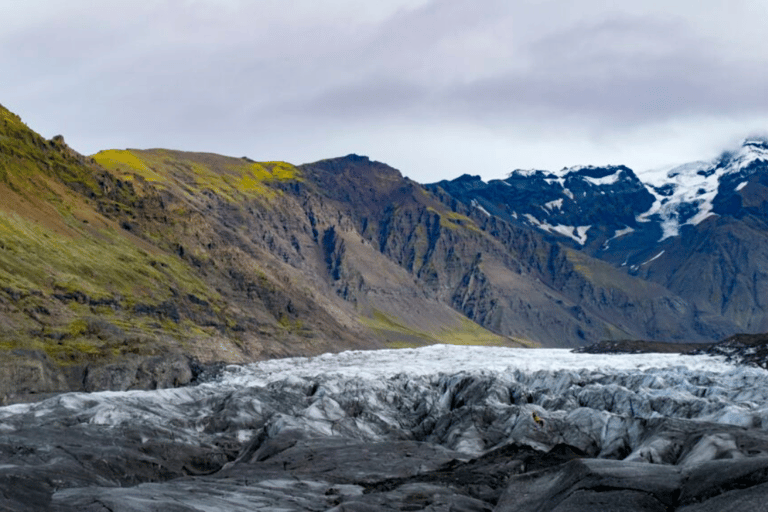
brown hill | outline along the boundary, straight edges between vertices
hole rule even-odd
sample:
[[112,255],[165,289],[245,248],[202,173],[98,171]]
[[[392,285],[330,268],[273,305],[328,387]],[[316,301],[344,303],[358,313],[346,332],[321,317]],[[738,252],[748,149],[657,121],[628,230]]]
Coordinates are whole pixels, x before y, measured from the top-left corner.
[[[508,343],[512,341],[481,328],[441,302],[426,297],[409,273],[344,229],[344,214],[328,205],[300,169],[282,162],[261,163],[216,155],[159,150],[104,151],[89,159],[68,148],[60,136],[48,141],[27,128],[17,116],[0,107],[0,349],[3,353],[0,395],[52,392],[73,389],[122,389],[184,383],[194,376],[188,360],[240,362],[270,357],[392,345],[449,342]],[[330,259],[336,246],[361,269],[346,288],[358,287],[354,294],[340,295]]]

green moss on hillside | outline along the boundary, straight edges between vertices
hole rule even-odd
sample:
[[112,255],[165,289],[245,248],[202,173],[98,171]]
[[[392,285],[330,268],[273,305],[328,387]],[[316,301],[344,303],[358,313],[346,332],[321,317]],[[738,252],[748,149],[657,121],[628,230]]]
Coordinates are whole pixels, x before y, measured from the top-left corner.
[[61,137],[48,141],[28,128],[19,117],[0,106],[0,182],[8,186],[13,191],[19,194],[37,196],[42,193],[50,192],[45,180],[38,179],[42,177],[53,177],[92,195],[100,192],[98,180],[87,166],[84,158],[67,147]]
[[21,291],[37,290],[49,294],[56,292],[65,293],[81,292],[96,300],[120,297],[123,302],[133,303],[144,301],[158,303],[172,296],[170,285],[177,287],[177,291],[215,299],[205,285],[198,279],[192,276],[184,263],[176,257],[163,254],[149,254],[116,232],[102,231],[99,238],[84,236],[73,238],[60,235],[16,215],[0,212],[0,281],[7,283],[9,287]]
[[187,196],[194,196],[204,191],[210,191],[229,202],[237,202],[244,199],[270,199],[275,197],[281,192],[272,185],[282,182],[302,181],[300,171],[294,166],[284,162],[253,162],[248,160],[203,153],[189,153],[158,149],[154,150],[106,150],[93,155],[95,161],[121,178],[130,180],[139,175],[147,181],[160,186],[172,186]]
[[512,339],[500,336],[465,318],[458,318],[457,323],[452,325],[447,325],[436,331],[427,331],[411,327],[391,316],[379,310],[374,309],[371,316],[361,318],[361,322],[386,340],[388,345],[392,348],[411,348],[431,344],[473,345],[492,346],[507,346],[514,344],[530,347],[535,345],[526,340]]
[[165,178],[148,167],[146,163],[141,159],[135,156],[131,151],[125,150],[105,150],[93,155],[93,159],[107,170],[120,172],[120,177],[131,180],[134,174],[141,175],[146,181],[155,182],[164,182]]
[[481,231],[474,222],[468,217],[452,211],[438,211],[432,207],[428,207],[427,210],[438,215],[440,219],[440,227],[452,230],[460,228],[464,228],[477,233],[481,233]]

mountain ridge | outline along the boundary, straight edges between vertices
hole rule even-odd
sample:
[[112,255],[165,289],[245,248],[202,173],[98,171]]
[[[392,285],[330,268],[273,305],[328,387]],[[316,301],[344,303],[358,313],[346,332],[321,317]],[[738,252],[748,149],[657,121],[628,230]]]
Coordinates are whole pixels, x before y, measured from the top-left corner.
[[[689,286],[686,276],[695,271],[694,251],[703,251],[714,218],[682,230],[699,232],[700,242],[690,241],[686,260],[666,246],[677,239],[667,238],[659,250],[638,244],[662,233],[659,223],[643,232],[635,211],[651,208],[657,199],[627,166],[573,168],[563,176],[542,171],[522,173],[486,184],[471,175],[433,185],[419,185],[388,165],[354,154],[301,165],[162,149],[104,150],[88,158],[75,152],[58,136],[48,141],[29,129],[16,116],[0,106],[0,279],[0,347],[8,356],[3,366],[16,376],[0,383],[0,395],[43,393],[74,389],[130,389],[182,384],[194,378],[196,362],[234,362],[353,349],[448,343],[574,347],[603,339],[656,339],[664,341],[714,341],[744,329],[768,328],[760,316],[759,293],[729,286],[727,279]],[[710,203],[732,220],[744,231],[735,250],[752,254],[761,247],[764,178],[756,172],[733,185]],[[721,226],[723,240],[709,262],[713,277],[723,254],[734,249],[725,242],[733,228]],[[743,293],[754,293],[753,305],[739,306]],[[705,293],[719,294],[717,305]],[[756,247],[744,245],[751,235]]]
[[[713,161],[688,164],[653,173],[647,180],[622,166],[566,168],[557,173],[542,171],[513,171],[506,180],[491,180],[487,184],[476,178],[469,187],[467,177],[431,185],[446,188],[463,202],[542,232],[548,239],[610,263],[614,267],[644,280],[658,283],[692,304],[699,311],[721,316],[734,332],[759,332],[768,328],[765,306],[761,298],[768,289],[764,269],[768,202],[768,141],[753,138],[745,141],[738,150],[724,153]],[[579,178],[585,169],[592,175]]]

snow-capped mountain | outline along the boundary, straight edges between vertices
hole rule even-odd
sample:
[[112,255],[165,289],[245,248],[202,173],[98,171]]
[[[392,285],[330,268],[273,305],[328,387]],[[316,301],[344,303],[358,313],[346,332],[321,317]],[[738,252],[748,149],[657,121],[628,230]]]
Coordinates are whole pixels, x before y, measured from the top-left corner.
[[638,212],[647,211],[654,203],[654,196],[630,169],[624,166],[590,167],[569,168],[555,173],[538,170],[515,170],[504,180],[493,180],[484,185],[480,178],[466,175],[451,182],[438,183],[450,193],[461,196],[465,194],[472,196],[474,206],[495,215],[535,227],[543,231],[572,239],[578,245],[585,245],[594,232],[606,229],[614,233],[635,225]]
[[744,190],[752,183],[760,183],[760,175],[768,170],[768,140],[754,138],[745,140],[737,151],[725,152],[714,161],[689,163],[637,174],[625,166],[575,166],[555,172],[540,170],[514,170],[505,180],[495,180],[485,183],[477,176],[465,175],[453,181],[444,181],[437,184],[452,194],[471,197],[470,203],[476,208],[535,227],[545,232],[569,238],[579,247],[607,236],[610,241],[636,231],[652,232],[659,235],[657,242],[679,235],[683,226],[696,226],[712,215],[736,214],[743,201],[735,197],[750,194],[751,190]]
[[704,312],[723,316],[741,329],[752,332],[768,329],[768,305],[760,298],[768,295],[768,275],[763,270],[768,262],[768,139],[750,138],[734,151],[723,152],[715,161],[690,163],[663,169],[636,173],[624,166],[582,166],[563,169],[557,172],[515,170],[504,180],[482,181],[479,177],[466,175],[452,181],[444,181],[431,186],[433,190],[442,189],[465,203],[468,207],[544,233],[549,240],[601,259],[628,273],[663,285]]
[[748,186],[752,177],[768,170],[768,141],[760,139],[747,139],[737,151],[724,153],[714,162],[695,162],[673,167],[665,170],[648,171],[641,174],[642,179],[656,199],[651,208],[637,219],[648,223],[655,215],[662,224],[662,239],[679,235],[681,226],[690,225],[697,225],[712,215],[737,213],[740,203],[736,195]]

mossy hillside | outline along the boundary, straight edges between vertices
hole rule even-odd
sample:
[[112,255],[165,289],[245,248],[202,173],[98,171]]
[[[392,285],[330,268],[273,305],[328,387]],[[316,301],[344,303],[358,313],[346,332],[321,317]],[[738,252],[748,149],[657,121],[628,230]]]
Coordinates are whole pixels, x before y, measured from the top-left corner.
[[215,296],[198,278],[194,277],[184,262],[173,256],[158,252],[151,254],[138,247],[117,232],[104,231],[100,240],[84,234],[77,239],[62,236],[16,215],[0,212],[0,278],[9,287],[23,291],[40,290],[46,293],[80,291],[95,299],[122,297],[122,301],[135,302],[146,300],[156,303],[172,297],[172,288],[176,288],[178,293],[187,293],[216,300]]
[[35,178],[42,175],[55,178],[89,195],[100,195],[100,187],[98,177],[93,171],[87,159],[68,148],[60,136],[48,141],[27,127],[19,117],[0,106],[0,183],[4,183],[12,190],[22,194],[31,190],[33,197],[44,191],[37,188],[46,182]]
[[483,233],[474,222],[467,216],[451,211],[439,211],[432,207],[428,207],[427,210],[438,215],[440,219],[440,227],[451,230],[455,230],[460,228],[464,228],[475,233]]
[[37,352],[46,355],[49,361],[61,367],[82,366],[92,363],[99,365],[137,356],[155,356],[176,352],[190,353],[197,344],[205,344],[218,337],[202,332],[195,332],[201,329],[185,319],[176,326],[164,325],[148,317],[120,318],[116,316],[88,315],[74,319],[57,327],[46,327],[27,333],[15,331],[0,331],[0,357],[5,358],[26,353]]
[[206,191],[212,192],[229,202],[234,203],[249,199],[270,200],[282,193],[277,184],[302,180],[300,171],[294,166],[285,162],[254,162],[249,160],[204,153],[190,153],[160,149],[146,150],[132,150],[106,150],[93,155],[94,160],[120,178],[130,180],[137,176],[160,187],[172,187],[188,198],[196,196]]
[[425,345],[437,344],[496,346],[508,346],[513,345],[531,347],[536,345],[526,340],[508,338],[496,334],[488,330],[466,318],[458,318],[455,324],[442,326],[439,330],[427,331],[409,326],[395,318],[377,309],[373,309],[371,316],[361,318],[361,322],[385,340],[388,346],[392,348],[412,348]]
[[196,325],[196,320],[205,319],[205,323],[227,325],[226,315],[222,311],[223,299],[199,279],[183,260],[174,255],[142,249],[118,231],[102,230],[97,238],[83,231],[77,236],[63,235],[17,215],[0,212],[0,303],[5,304],[0,333],[3,344],[0,348],[42,351],[58,364],[78,364],[91,361],[109,360],[122,355],[159,353],[171,343],[180,346],[195,339],[202,340],[220,335],[215,328]]
[[108,170],[117,172],[121,178],[129,180],[133,179],[134,175],[138,175],[150,182],[165,182],[166,178],[151,169],[144,160],[140,159],[129,150],[104,150],[91,157],[103,167]]

